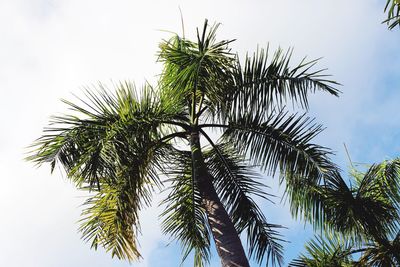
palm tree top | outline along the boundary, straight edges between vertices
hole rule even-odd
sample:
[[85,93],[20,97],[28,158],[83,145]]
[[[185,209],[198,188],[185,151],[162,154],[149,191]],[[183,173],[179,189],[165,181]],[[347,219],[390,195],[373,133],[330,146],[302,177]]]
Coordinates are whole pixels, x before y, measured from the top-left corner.
[[[114,93],[101,83],[94,89],[86,90],[86,99],[79,99],[79,104],[64,99],[72,114],[53,117],[41,137],[33,143],[29,160],[38,164],[49,163],[53,169],[59,163],[79,189],[90,190],[92,194],[85,203],[80,229],[84,240],[91,242],[93,248],[101,246],[118,258],[134,260],[140,257],[136,242],[140,226],[137,213],[150,205],[154,191],[167,186],[170,190],[162,217],[162,230],[182,243],[184,260],[194,250],[194,266],[202,266],[209,261],[211,236],[218,243],[218,237],[205,202],[209,196],[221,206],[221,213],[225,212],[234,231],[247,237],[248,255],[258,261],[281,265],[283,261],[282,238],[278,231],[281,226],[269,222],[252,197],[257,196],[268,198],[263,181],[257,171],[258,167],[272,175],[278,171],[287,184],[288,194],[295,210],[308,211],[309,204],[300,198],[308,187],[298,186],[300,182],[304,184],[315,185],[334,173],[336,166],[329,160],[330,150],[311,142],[323,129],[306,115],[292,114],[284,108],[288,101],[307,111],[309,94],[321,91],[338,97],[337,83],[330,80],[323,70],[314,70],[318,60],[303,60],[291,68],[292,49],[285,52],[279,49],[271,55],[269,49],[258,51],[242,60],[228,48],[232,40],[216,41],[217,24],[210,27],[206,19],[203,30],[197,30],[197,40],[191,41],[176,35],[160,44],[158,60],[165,65],[156,86],[147,84],[138,90],[132,82],[127,81],[116,84]],[[210,177],[209,192],[204,191],[206,181]],[[211,129],[221,134],[216,138],[210,133]],[[207,144],[200,147],[200,139]]]

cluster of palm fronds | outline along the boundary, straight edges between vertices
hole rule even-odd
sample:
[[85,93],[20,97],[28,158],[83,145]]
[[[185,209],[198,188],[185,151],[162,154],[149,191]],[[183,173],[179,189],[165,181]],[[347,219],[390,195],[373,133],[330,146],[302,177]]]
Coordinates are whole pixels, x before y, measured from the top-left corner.
[[[291,114],[285,110],[285,103],[289,101],[307,110],[309,94],[319,90],[337,96],[336,82],[331,81],[319,70],[312,70],[317,61],[303,61],[291,68],[291,51],[284,52],[280,49],[271,56],[268,50],[261,50],[241,61],[228,47],[230,41],[215,41],[216,26],[209,28],[206,21],[203,31],[198,32],[197,42],[176,36],[160,45],[159,59],[165,65],[157,87],[145,86],[139,93],[131,82],[117,83],[116,93],[110,93],[102,84],[99,89],[86,91],[88,100],[83,100],[81,105],[65,101],[75,114],[55,117],[43,136],[34,143],[32,155],[28,159],[39,164],[49,162],[53,169],[56,164],[60,164],[78,188],[90,189],[94,195],[87,200],[83,214],[81,229],[85,240],[91,241],[93,247],[102,246],[118,258],[136,259],[140,256],[136,240],[139,229],[138,213],[151,203],[151,198],[155,190],[170,184],[170,193],[164,203],[163,221],[162,225],[164,232],[179,240],[183,247],[183,259],[194,249],[194,266],[203,266],[210,258],[210,241],[217,233],[210,226],[210,213],[207,213],[199,186],[197,161],[193,159],[197,149],[202,151],[206,172],[213,178],[210,190],[216,193],[236,232],[247,237],[249,256],[260,262],[281,264],[283,260],[281,238],[278,232],[280,226],[269,222],[253,197],[268,198],[254,166],[273,174],[278,170],[287,181],[289,193],[295,209],[308,210],[304,202],[298,200],[304,199],[305,187],[301,184],[318,185],[331,175],[336,167],[329,160],[330,150],[313,143],[312,140],[322,128],[304,115]],[[190,137],[195,134],[200,135],[207,145],[193,150],[188,144]],[[214,139],[207,129],[213,129],[222,135]]]
[[400,1],[398,0],[387,0],[384,11],[387,12],[387,19],[382,23],[387,23],[389,29],[392,29],[396,27],[396,26],[400,26]]
[[348,186],[339,174],[332,176],[322,185],[310,188],[309,198],[313,198],[313,202],[318,204],[314,210],[314,214],[307,214],[311,220],[324,221],[319,225],[327,232],[325,237],[319,236],[306,245],[307,254],[292,262],[290,266],[299,267],[336,266],[340,267],[355,266],[375,266],[379,267],[392,266],[400,266],[400,158],[370,166],[366,172],[360,172],[353,169],[350,173],[352,186]]

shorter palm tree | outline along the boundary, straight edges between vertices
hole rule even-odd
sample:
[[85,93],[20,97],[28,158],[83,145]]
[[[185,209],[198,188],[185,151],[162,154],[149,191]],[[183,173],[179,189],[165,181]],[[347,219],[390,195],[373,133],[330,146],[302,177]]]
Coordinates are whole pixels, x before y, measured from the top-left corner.
[[[339,174],[329,177],[324,185],[314,186],[308,195],[314,199],[319,217],[322,222],[319,226],[328,233],[326,238],[318,237],[307,244],[306,249],[309,255],[301,255],[299,259],[293,261],[290,266],[383,266],[400,266],[400,162],[400,158],[372,165],[365,173],[352,169],[351,174],[354,185],[348,186]],[[336,263],[331,265],[321,264],[328,261]],[[361,255],[355,260],[352,255]]]

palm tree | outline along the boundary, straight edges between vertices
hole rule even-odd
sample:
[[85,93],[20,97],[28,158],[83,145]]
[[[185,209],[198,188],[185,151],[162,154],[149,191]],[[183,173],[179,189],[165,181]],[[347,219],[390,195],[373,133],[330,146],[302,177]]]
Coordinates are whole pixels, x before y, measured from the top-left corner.
[[[317,212],[323,223],[323,228],[327,233],[327,238],[319,237],[305,245],[309,255],[302,255],[291,263],[291,266],[329,266],[327,265],[314,265],[329,260],[337,262],[336,266],[400,266],[400,163],[400,158],[372,165],[365,173],[352,169],[351,173],[353,185],[349,187],[339,174],[327,178],[325,184],[316,186],[309,195],[314,198],[314,203],[318,203]],[[360,254],[357,260],[351,255]],[[322,245],[316,247],[317,243]]]
[[[326,79],[322,72],[311,70],[317,61],[301,61],[296,67],[290,68],[291,50],[285,53],[280,49],[269,59],[269,50],[259,50],[252,56],[246,56],[243,64],[228,46],[232,41],[216,41],[215,36],[218,25],[209,27],[206,20],[202,31],[197,31],[197,42],[176,36],[160,44],[159,60],[165,65],[156,88],[146,84],[139,92],[131,82],[116,83],[116,93],[110,93],[104,85],[85,91],[87,98],[79,104],[64,100],[74,114],[54,117],[44,135],[33,144],[32,153],[28,159],[39,164],[49,162],[53,170],[57,163],[63,166],[68,176],[79,188],[93,192],[86,202],[80,229],[84,240],[91,241],[93,247],[102,246],[114,256],[132,261],[140,257],[136,242],[139,227],[138,212],[150,204],[153,191],[169,186],[170,192],[164,203],[162,228],[164,232],[179,240],[183,247],[183,260],[194,249],[194,266],[202,266],[208,262],[210,255],[210,241],[212,236],[223,266],[250,266],[238,234],[247,236],[248,255],[259,262],[266,261],[274,265],[282,263],[282,240],[278,230],[280,226],[269,222],[252,197],[268,198],[257,168],[272,175],[278,170],[287,181],[296,177],[315,185],[335,167],[329,160],[330,150],[312,143],[311,139],[322,130],[304,115],[290,114],[284,107],[287,100],[307,110],[309,92],[322,91],[338,96],[336,83]],[[302,196],[302,188],[290,187],[292,197]]]
[[389,29],[392,29],[396,27],[396,26],[400,26],[400,1],[398,0],[387,0],[387,2],[384,9],[384,12],[387,12],[387,19],[382,23],[387,23]]

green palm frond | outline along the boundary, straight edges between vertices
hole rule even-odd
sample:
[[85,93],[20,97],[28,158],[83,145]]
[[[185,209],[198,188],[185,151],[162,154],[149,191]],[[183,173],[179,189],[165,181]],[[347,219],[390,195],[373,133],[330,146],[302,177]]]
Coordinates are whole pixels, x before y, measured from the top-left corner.
[[336,176],[336,179],[329,179],[326,186],[322,192],[324,200],[325,217],[325,221],[337,231],[344,234],[349,237],[353,236],[358,240],[367,239],[383,239],[387,233],[393,231],[397,217],[396,209],[391,205],[384,195],[380,194],[380,190],[365,178],[362,185],[358,188],[349,188],[340,176]]
[[111,252],[112,257],[116,256],[118,259],[136,260],[140,257],[140,253],[138,252],[136,238],[139,227],[137,209],[136,209],[138,200],[136,195],[132,192],[130,187],[125,184],[120,184],[112,186],[104,184],[101,191],[87,200],[83,205],[88,207],[82,212],[82,216],[80,230],[82,233],[82,238],[86,241],[91,243],[91,248],[97,249],[101,245],[107,252]]
[[[206,20],[202,30],[197,30],[197,40],[192,41],[176,36],[160,44],[159,60],[164,66],[156,88],[146,84],[139,92],[131,82],[115,84],[116,93],[111,93],[100,83],[95,90],[87,89],[79,104],[65,100],[72,114],[53,117],[43,136],[34,143],[28,160],[37,164],[50,163],[52,170],[59,164],[79,189],[87,189],[93,194],[85,203],[81,228],[85,240],[92,242],[92,247],[102,246],[114,256],[131,260],[140,257],[136,244],[136,235],[139,229],[138,212],[150,204],[154,188],[163,186],[160,174],[167,175],[171,191],[164,203],[166,207],[163,213],[163,231],[183,244],[183,262],[194,249],[194,266],[205,266],[210,260],[210,237],[212,233],[222,260],[225,264],[234,261],[246,265],[247,259],[236,232],[247,234],[249,255],[260,263],[282,264],[282,247],[277,225],[268,222],[252,197],[268,198],[253,166],[274,175],[278,172],[285,181],[294,212],[321,209],[325,196],[321,186],[337,169],[329,160],[330,150],[311,142],[323,128],[304,116],[292,115],[284,111],[284,102],[289,101],[308,109],[308,95],[317,91],[324,91],[336,96],[340,92],[334,87],[338,84],[329,80],[322,70],[312,70],[317,61],[303,61],[291,68],[291,50],[285,53],[280,49],[269,59],[268,51],[260,50],[252,57],[247,56],[242,67],[238,58],[229,48],[230,40],[216,41],[217,24],[210,26]],[[205,131],[206,127],[222,130],[221,144],[215,144]],[[199,136],[205,136],[213,149],[203,154]],[[236,251],[237,255],[226,255],[227,246]],[[180,137],[185,142],[172,142]],[[220,220],[225,223],[212,224]]]
[[392,241],[387,240],[387,242],[381,243],[374,243],[368,244],[360,258],[358,262],[360,266],[386,267],[387,266],[400,266],[400,230]]
[[384,9],[384,12],[387,12],[387,19],[382,22],[387,24],[389,29],[391,30],[395,28],[396,26],[400,26],[400,2],[397,0],[387,0],[387,2]]
[[[68,177],[73,180],[78,188],[98,191],[97,195],[87,201],[88,208],[82,213],[85,217],[81,228],[85,240],[92,240],[92,247],[96,248],[100,244],[119,258],[135,259],[139,255],[136,249],[134,240],[128,241],[129,236],[134,237],[130,231],[128,225],[138,227],[137,212],[144,207],[150,204],[153,187],[161,185],[157,172],[160,168],[159,164],[164,155],[162,148],[167,145],[167,141],[162,139],[176,126],[164,125],[164,122],[174,122],[176,114],[174,109],[170,106],[163,108],[150,88],[145,89],[140,97],[136,94],[133,85],[126,83],[118,85],[120,89],[113,95],[102,89],[97,93],[86,91],[89,101],[82,100],[84,107],[65,101],[77,115],[68,115],[56,117],[46,130],[46,134],[34,144],[34,151],[28,159],[40,164],[50,162],[53,168],[58,161],[64,167]],[[177,132],[174,136],[180,136]],[[108,236],[107,231],[111,231]]]
[[271,174],[274,174],[279,168],[282,179],[286,180],[287,194],[291,200],[294,214],[297,214],[306,207],[304,202],[309,201],[303,197],[308,187],[300,186],[295,186],[300,182],[309,186],[318,185],[323,178],[332,174],[336,167],[329,159],[331,151],[323,147],[311,143],[310,141],[322,130],[321,126],[314,124],[312,120],[303,116],[288,115],[282,111],[277,113],[273,113],[263,121],[261,116],[250,114],[230,121],[224,132],[223,137],[226,141],[236,144],[240,154],[250,158],[252,163],[260,166]]
[[247,55],[242,66],[238,58],[233,74],[235,85],[232,90],[229,90],[227,99],[231,100],[231,112],[234,114],[247,112],[251,113],[274,109],[275,108],[284,106],[288,100],[294,103],[298,103],[301,107],[308,108],[308,95],[318,90],[327,92],[338,97],[339,91],[333,87],[338,84],[335,82],[327,79],[327,75],[322,72],[325,70],[312,70],[318,60],[307,61],[304,58],[296,67],[290,67],[291,63],[292,49],[285,52],[279,48],[270,58],[269,51],[269,47],[265,50],[259,50],[251,57]]
[[347,242],[341,238],[337,236],[332,236],[328,238],[324,238],[321,236],[316,236],[315,238],[307,243],[306,246],[307,255],[302,255],[297,259],[293,260],[289,265],[289,267],[348,267],[353,266],[352,261],[351,255],[352,251],[351,247],[351,243]]
[[258,165],[269,173],[274,174],[278,168],[285,173],[294,173],[306,177],[313,173],[312,179],[319,181],[325,173],[334,167],[328,157],[331,153],[329,149],[310,143],[313,138],[322,131],[322,127],[313,123],[313,121],[303,115],[299,116],[289,114],[283,111],[271,113],[264,121],[261,114],[248,114],[231,120],[225,128],[223,138],[228,141],[237,144],[240,153],[249,157],[254,164]]
[[392,160],[386,160],[378,164],[373,164],[363,176],[363,181],[366,181],[360,183],[360,188],[368,187],[368,184],[372,184],[376,187],[375,190],[379,190],[381,195],[386,198],[390,199],[393,204],[397,207],[399,207],[400,201],[400,159],[397,158]]
[[124,166],[126,160],[137,158],[146,158],[141,155],[151,153],[151,149],[157,145],[162,136],[174,129],[174,121],[179,117],[177,111],[173,109],[172,105],[161,106],[156,96],[148,86],[143,91],[142,97],[137,95],[133,85],[127,82],[119,84],[115,95],[107,92],[101,85],[98,92],[86,90],[88,101],[82,100],[84,106],[80,106],[68,101],[64,101],[75,115],[66,115],[54,117],[49,127],[44,130],[46,134],[37,140],[33,145],[31,154],[27,159],[39,164],[50,162],[53,168],[58,161],[62,164],[70,178],[79,186],[86,184],[94,186],[99,184],[99,179],[108,179],[113,177],[111,172],[115,170],[116,165]]
[[214,145],[212,149],[205,154],[207,165],[211,174],[214,178],[214,185],[224,205],[227,209],[239,233],[245,232],[247,237],[248,243],[249,255],[254,257],[259,263],[266,259],[267,265],[270,260],[274,267],[277,263],[280,267],[283,262],[283,246],[279,243],[282,241],[281,237],[276,229],[283,227],[278,225],[268,223],[260,209],[251,196],[257,196],[263,198],[267,198],[268,194],[262,189],[266,188],[259,182],[260,176],[247,164],[243,157],[239,156],[232,144],[226,143]]
[[[316,227],[338,232],[360,244],[364,240],[384,240],[387,235],[396,231],[396,224],[398,220],[398,215],[395,207],[387,196],[385,191],[377,183],[366,176],[358,187],[349,187],[345,182],[338,172],[334,172],[326,178],[323,184],[317,185],[298,184],[291,187],[300,187],[306,188],[309,190],[303,190],[303,198],[299,198],[295,200],[300,203],[306,219]],[[292,208],[296,211],[298,206],[292,200]]]
[[171,191],[162,204],[166,206],[165,211],[160,215],[164,218],[162,225],[163,232],[170,235],[180,241],[183,247],[182,263],[185,260],[192,250],[194,250],[194,267],[200,267],[206,265],[210,259],[210,233],[206,215],[201,203],[201,198],[198,190],[193,180],[192,173],[192,168],[191,155],[189,151],[176,151],[170,151],[169,157],[171,161],[168,173],[171,178],[169,179]]
[[[181,101],[185,101],[185,104],[202,102],[206,98],[211,103],[217,103],[221,101],[220,92],[232,79],[231,70],[234,61],[234,57],[230,52],[228,45],[231,41],[227,40],[217,42],[215,37],[219,23],[210,27],[206,19],[202,32],[197,31],[197,42],[193,42],[183,39],[178,36],[174,36],[171,40],[161,43],[160,46],[159,60],[164,63],[164,69],[160,80],[164,93],[172,96],[181,95]],[[196,96],[195,102],[191,97]]]

